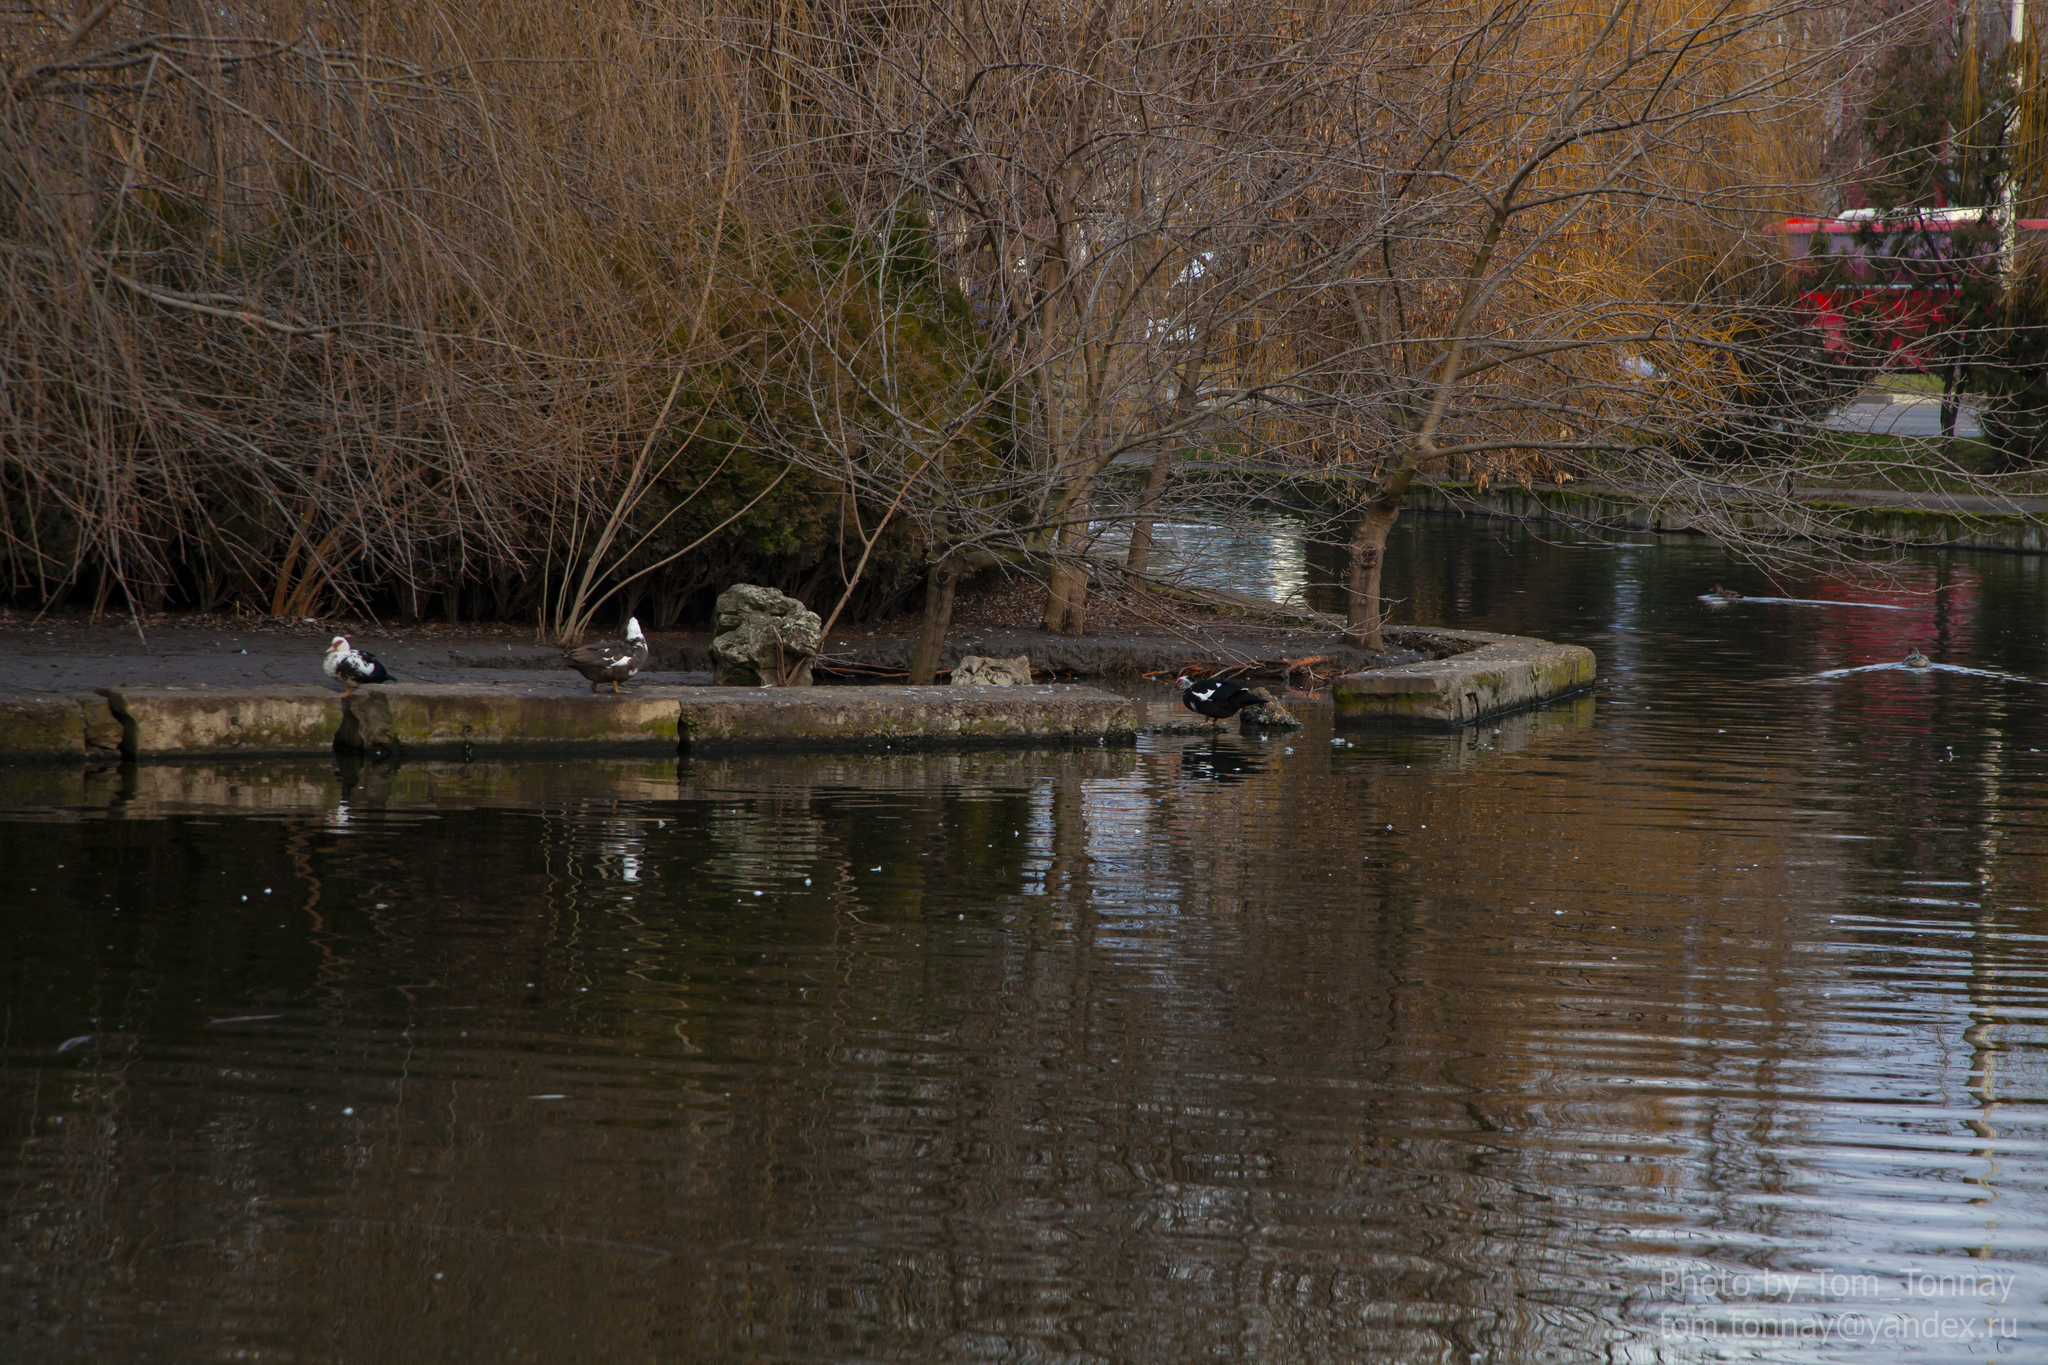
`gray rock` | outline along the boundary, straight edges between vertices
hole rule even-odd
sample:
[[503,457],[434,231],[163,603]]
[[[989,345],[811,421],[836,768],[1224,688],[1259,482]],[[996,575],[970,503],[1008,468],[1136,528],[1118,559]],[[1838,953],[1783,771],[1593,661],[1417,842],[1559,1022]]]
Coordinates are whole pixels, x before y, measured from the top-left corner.
[[1260,704],[1245,708],[1239,712],[1240,729],[1265,728],[1301,728],[1303,723],[1290,712],[1264,687],[1250,689],[1254,695],[1261,699]]
[[961,658],[952,671],[950,683],[954,686],[1010,686],[1031,685],[1031,668],[1028,654],[1006,659],[967,654]]
[[712,652],[714,683],[723,686],[810,686],[812,661],[820,646],[821,618],[799,601],[770,588],[742,584],[727,589],[717,598]]
[[1214,734],[1218,728],[1215,723],[1198,719],[1170,719],[1147,724],[1141,728],[1140,733],[1151,735],[1169,735]]

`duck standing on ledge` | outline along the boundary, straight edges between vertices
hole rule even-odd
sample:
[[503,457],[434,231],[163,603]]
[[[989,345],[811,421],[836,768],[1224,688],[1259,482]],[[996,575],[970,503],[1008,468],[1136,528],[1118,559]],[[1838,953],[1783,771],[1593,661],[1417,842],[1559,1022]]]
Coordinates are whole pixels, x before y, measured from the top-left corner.
[[635,617],[628,620],[624,642],[610,641],[584,645],[565,652],[563,659],[566,665],[582,674],[592,685],[592,692],[601,692],[605,683],[609,682],[615,695],[621,692],[619,684],[633,676],[644,666],[649,654],[648,643]]
[[327,676],[343,685],[343,696],[348,695],[357,686],[367,683],[384,683],[393,681],[393,677],[375,657],[367,652],[351,648],[346,637],[337,636],[333,638],[323,660],[323,671]]
[[1248,707],[1260,704],[1262,699],[1251,690],[1229,680],[1213,679],[1197,682],[1184,674],[1175,680],[1181,704],[1187,709],[1212,720],[1221,721]]

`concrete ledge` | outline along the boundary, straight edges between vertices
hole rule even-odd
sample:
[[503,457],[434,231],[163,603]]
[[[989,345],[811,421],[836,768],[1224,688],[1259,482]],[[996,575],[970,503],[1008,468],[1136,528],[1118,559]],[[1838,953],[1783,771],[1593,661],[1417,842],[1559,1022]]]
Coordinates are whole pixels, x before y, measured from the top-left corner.
[[90,694],[0,698],[0,761],[84,762],[96,758],[117,759],[123,732],[105,697]]
[[[1834,494],[1810,491],[1799,499],[1802,508],[1825,521],[1828,532],[1879,544],[1972,549],[2022,553],[2048,553],[2048,517],[2031,510],[1943,505],[1943,494],[1920,495],[1928,505],[1898,506],[1881,501],[1844,500],[1841,489]],[[1405,506],[1412,511],[1522,521],[1551,522],[1653,534],[1706,532],[1681,514],[1613,489],[1495,486],[1482,491],[1467,483],[1417,483],[1407,493]],[[1739,513],[1737,522],[1761,531],[1781,532],[1785,526],[1777,514]]]
[[620,696],[559,687],[471,687],[449,684],[396,684],[359,688],[348,699],[333,745],[353,752],[426,754],[472,749],[628,748],[667,753],[764,747],[811,748],[875,744],[934,744],[1012,741],[1065,742],[1129,736],[1136,730],[1135,710],[1125,698],[1071,685],[979,689],[908,686],[779,688],[637,686]]
[[362,687],[347,697],[317,685],[252,687],[125,686],[102,688],[97,695],[0,700],[0,761],[83,761],[93,757],[157,758],[326,754],[333,750],[392,755],[601,748],[669,755],[722,749],[1128,741],[1137,731],[1137,712],[1128,698],[1072,685],[983,688],[884,686],[773,689],[644,685],[617,696],[557,685],[394,684]]
[[469,686],[457,684],[392,684],[361,687],[346,698],[337,730],[330,734],[333,748],[384,754],[454,752],[479,746],[522,748],[605,746],[674,754],[679,742],[678,688],[640,687],[619,695],[553,686]]
[[935,686],[816,687],[799,689],[679,688],[683,747],[693,753],[751,747],[826,747],[886,743],[902,745],[995,742],[1131,741],[1137,728],[1137,711],[1129,699],[1091,688],[1066,684],[979,688]]
[[1591,650],[1529,638],[1478,632],[1433,630],[1426,633],[1434,651],[1467,647],[1438,659],[1340,676],[1333,685],[1333,698],[1338,719],[1374,719],[1428,728],[1456,728],[1584,690],[1594,683],[1597,662]]
[[329,752],[342,717],[341,695],[314,685],[279,684],[266,686],[224,688],[127,686],[100,688],[122,730],[121,752],[127,758],[172,756],[197,753],[292,754]]

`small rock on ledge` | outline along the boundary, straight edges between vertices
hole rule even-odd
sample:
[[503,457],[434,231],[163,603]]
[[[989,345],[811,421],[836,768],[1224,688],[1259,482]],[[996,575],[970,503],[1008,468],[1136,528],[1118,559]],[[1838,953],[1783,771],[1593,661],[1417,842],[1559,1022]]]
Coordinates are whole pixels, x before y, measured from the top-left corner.
[[1253,695],[1261,699],[1260,704],[1245,708],[1238,713],[1241,730],[1257,728],[1301,728],[1304,724],[1290,712],[1264,687],[1250,689]]
[[1006,659],[975,655],[968,655],[961,658],[951,672],[951,686],[1018,686],[1031,684],[1031,668],[1028,654]]
[[1214,734],[1218,727],[1214,724],[1204,720],[1175,718],[1143,725],[1139,733],[1159,735]]

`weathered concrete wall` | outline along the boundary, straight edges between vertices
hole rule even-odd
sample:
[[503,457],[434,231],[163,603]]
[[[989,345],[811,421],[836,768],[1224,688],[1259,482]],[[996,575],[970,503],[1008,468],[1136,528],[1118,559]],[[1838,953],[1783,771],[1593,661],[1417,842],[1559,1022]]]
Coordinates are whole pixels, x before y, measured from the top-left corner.
[[1069,686],[1016,687],[989,691],[943,687],[738,688],[638,686],[624,697],[548,688],[408,684],[359,688],[349,699],[335,743],[341,749],[378,753],[434,753],[486,747],[603,746],[698,752],[723,748],[820,747],[882,743],[952,743],[1005,740],[1061,742],[1128,736],[1136,730],[1135,713],[1127,700],[1091,689]]
[[99,688],[123,730],[121,749],[125,757],[158,757],[206,753],[276,754],[317,753],[330,750],[341,721],[341,695],[315,685],[276,684],[256,687],[163,687],[127,686]]
[[883,743],[907,744],[988,741],[1130,740],[1137,728],[1136,710],[1128,699],[1091,688],[1066,685],[1033,685],[994,689],[935,686],[893,686],[747,690],[712,688],[675,688],[681,694],[681,726],[687,750],[694,753],[741,747],[791,747]]
[[1075,685],[1001,688],[867,687],[784,689],[639,686],[622,697],[554,686],[393,684],[361,687],[347,697],[311,684],[239,688],[122,686],[101,689],[101,695],[0,701],[0,761],[81,761],[95,753],[132,758],[325,754],[331,751],[425,755],[593,747],[664,753],[730,748],[1092,741],[1131,738],[1138,724],[1129,700]]
[[[1658,506],[1605,491],[1583,491],[1546,485],[1493,487],[1481,492],[1467,484],[1416,484],[1405,497],[1410,510],[1512,520],[1558,522],[1650,533],[1685,533],[1698,531],[1689,519]],[[1974,511],[1878,506],[1815,499],[1802,504],[1829,525],[1868,542],[1897,545],[1973,549],[2026,553],[2048,553],[2048,519],[2022,512]],[[1782,531],[1781,522],[1759,514],[1735,519],[1760,531]]]
[[117,759],[123,731],[106,698],[95,694],[0,698],[0,756],[12,761],[81,762],[96,758]]
[[1427,633],[1438,649],[1463,644],[1469,648],[1443,658],[1339,676],[1333,686],[1333,699],[1339,719],[1373,719],[1433,728],[1454,728],[1588,689],[1594,682],[1597,664],[1591,650],[1528,638],[1479,632],[1433,630]]
[[[978,688],[892,686],[785,689],[646,686],[619,697],[551,686],[397,684],[359,688],[348,698],[310,684],[243,688],[111,687],[102,696],[0,701],[0,761],[112,756],[116,723],[125,757],[324,755],[331,751],[424,756],[589,748],[700,755],[728,750],[1130,741],[1140,726],[1139,706],[1131,699],[1071,684]],[[1412,629],[1388,632],[1406,646],[1440,657],[1341,677],[1332,691],[1339,718],[1376,718],[1421,726],[1456,727],[1586,689],[1594,682],[1594,655],[1582,648],[1480,632]]]
[[393,684],[360,687],[346,699],[340,725],[330,738],[334,748],[375,753],[457,752],[468,747],[627,746],[674,753],[679,740],[677,692],[674,688],[640,687],[622,695],[549,687],[475,687],[452,684]]

